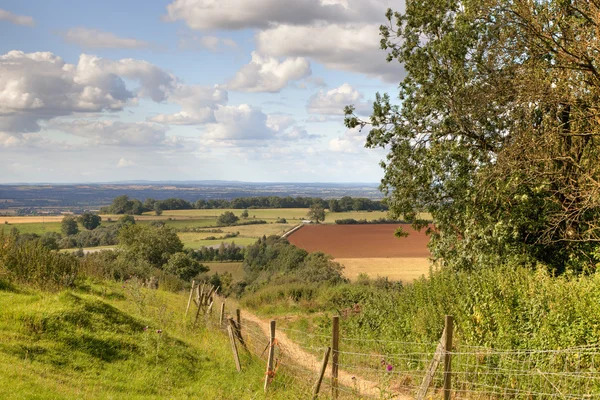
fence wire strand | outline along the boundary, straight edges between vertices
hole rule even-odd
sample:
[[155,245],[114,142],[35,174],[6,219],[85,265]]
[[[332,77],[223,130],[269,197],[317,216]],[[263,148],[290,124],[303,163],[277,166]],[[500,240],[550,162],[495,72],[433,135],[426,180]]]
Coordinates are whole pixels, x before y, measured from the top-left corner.
[[[457,343],[449,353],[452,361],[452,398],[492,400],[509,398],[522,400],[561,399],[600,399],[600,345],[579,346],[565,349],[515,350],[501,350]],[[417,393],[435,356],[438,343],[425,343],[354,338],[341,336],[338,364],[341,373],[350,374],[353,382],[362,381],[377,388],[381,398],[395,398],[402,395],[412,397]],[[306,387],[307,392],[311,390],[321,366],[324,351],[330,344],[331,336],[277,327],[276,339],[284,335],[293,342],[288,346],[284,341],[276,341],[275,353],[276,370],[286,371],[287,378]],[[266,362],[270,340],[265,331],[258,325],[242,318],[242,337],[249,351]],[[347,382],[338,387],[341,398],[361,398],[364,387]],[[443,388],[443,361],[433,376],[429,391],[430,396],[437,398]],[[319,398],[330,398],[332,387],[330,375],[332,361],[330,357],[326,376],[322,382]],[[208,315],[205,322],[225,332],[229,323],[227,319],[221,325]]]

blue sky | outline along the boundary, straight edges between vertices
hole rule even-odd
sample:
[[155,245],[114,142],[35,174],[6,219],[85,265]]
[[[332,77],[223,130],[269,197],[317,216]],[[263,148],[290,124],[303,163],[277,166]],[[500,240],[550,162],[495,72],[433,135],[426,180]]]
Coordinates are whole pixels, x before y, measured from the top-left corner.
[[284,0],[54,1],[0,1],[0,170],[0,182],[83,182],[133,180],[191,180],[214,179],[275,182],[376,182],[383,176],[378,162],[386,156],[383,149],[364,149],[366,133],[344,128],[342,110],[345,105],[354,104],[360,114],[367,116],[376,92],[395,93],[404,71],[398,63],[385,63],[385,52],[379,49],[378,26],[385,22],[384,13],[388,7],[401,11],[402,3],[389,0]]

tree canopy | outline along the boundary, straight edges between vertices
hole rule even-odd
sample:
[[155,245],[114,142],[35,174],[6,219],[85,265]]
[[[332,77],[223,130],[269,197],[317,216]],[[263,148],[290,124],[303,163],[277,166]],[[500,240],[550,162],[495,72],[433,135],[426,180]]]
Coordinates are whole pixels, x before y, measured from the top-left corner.
[[86,230],[93,230],[99,226],[100,226],[101,222],[101,218],[99,215],[91,213],[92,212],[85,212],[79,216],[78,220]]
[[[385,173],[381,185],[393,216],[401,217],[430,232],[432,256],[453,268],[472,268],[513,261],[532,265],[540,261],[556,271],[593,269],[600,258],[600,166],[598,162],[600,126],[599,112],[600,80],[598,44],[599,8],[592,2],[581,0],[477,0],[434,2],[423,0],[408,1],[405,13],[387,11],[388,24],[381,27],[381,47],[388,51],[388,61],[402,63],[407,75],[399,84],[398,105],[387,94],[377,95],[370,118],[362,121],[351,106],[346,108],[346,125],[350,128],[368,128],[367,147],[385,147],[389,153],[382,163]],[[432,214],[435,229],[418,217],[423,210]]]

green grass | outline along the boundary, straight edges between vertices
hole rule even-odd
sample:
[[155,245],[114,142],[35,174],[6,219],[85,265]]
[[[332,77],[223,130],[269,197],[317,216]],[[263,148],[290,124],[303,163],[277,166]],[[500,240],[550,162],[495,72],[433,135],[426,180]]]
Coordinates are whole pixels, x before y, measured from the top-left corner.
[[209,274],[217,273],[222,274],[227,272],[232,274],[233,281],[239,281],[244,279],[244,272],[242,262],[203,262],[201,263],[210,268]]
[[[229,243],[235,242],[236,244],[246,246],[255,243],[258,238],[265,236],[276,235],[281,235],[295,225],[289,224],[280,224],[271,223],[267,224],[245,225],[240,226],[220,227],[221,233],[209,232],[179,232],[178,235],[186,247],[196,249],[203,246],[209,246],[220,245],[222,242]],[[239,233],[239,236],[232,238],[212,240],[206,240],[207,237],[223,237],[228,233]]]
[[335,223],[335,220],[344,219],[350,219],[350,218],[358,220],[361,219],[372,220],[382,218],[387,218],[388,216],[387,211],[370,211],[372,212],[364,211],[351,211],[347,212],[326,212],[325,223]]
[[[201,238],[207,235],[203,233],[200,234],[196,233],[179,232],[178,235],[186,248],[198,249],[204,246],[218,246],[222,243],[228,243],[228,244],[233,242],[237,245],[246,246],[250,245],[256,242],[257,238],[241,237],[237,237],[224,239],[212,240],[206,240]],[[217,237],[224,234],[211,234]]]
[[[148,291],[130,283],[126,285],[89,282],[78,289],[51,294],[0,284],[0,399],[70,399],[75,398],[98,399],[157,399],[161,398],[182,399],[200,397],[204,399],[240,399],[263,398],[264,363],[241,352],[243,373],[236,373],[228,338],[220,332],[202,327],[193,331],[182,319],[187,300],[185,296],[156,290]],[[291,380],[281,370],[267,397],[274,399],[306,398],[306,393],[291,384]]]
[[[309,210],[310,209],[298,208],[300,209],[293,208],[287,209],[284,208],[280,209],[248,209],[249,219],[254,219],[252,218],[267,220],[275,220],[278,218],[286,218],[287,220],[291,220],[295,219],[300,220],[305,218]],[[244,210],[240,209],[197,209],[193,210],[171,210],[163,212],[163,216],[178,217],[191,217],[216,218],[226,211],[230,211],[239,217]]]
[[20,233],[27,234],[35,234],[42,235],[47,232],[61,232],[61,222],[48,222],[44,223],[38,222],[34,223],[25,223],[3,224],[0,225],[0,230],[2,230],[6,233],[9,233],[13,227],[17,228]]

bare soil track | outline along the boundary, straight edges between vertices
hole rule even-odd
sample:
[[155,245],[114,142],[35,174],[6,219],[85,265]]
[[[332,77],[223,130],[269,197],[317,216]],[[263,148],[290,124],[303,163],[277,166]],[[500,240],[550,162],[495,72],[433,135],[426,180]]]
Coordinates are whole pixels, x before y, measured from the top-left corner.
[[[316,356],[303,350],[300,346],[293,341],[283,332],[276,330],[276,339],[288,358],[298,366],[308,370],[312,370],[316,375],[319,371],[321,362]],[[379,398],[381,394],[377,383],[368,380],[340,369],[338,371],[338,380],[340,385],[350,388],[356,388],[361,396],[374,397]],[[263,320],[246,310],[244,310],[242,318],[258,325],[268,338],[270,330],[269,323]],[[396,393],[393,398],[400,400],[406,400],[413,398],[410,396],[404,395]],[[327,370],[327,376],[331,376],[331,358]]]
[[[306,225],[289,235],[288,240],[293,244],[310,252],[319,251],[329,254],[336,258],[364,258],[407,257],[418,258],[431,256],[427,246],[429,239],[424,230],[416,231],[408,224],[367,224],[363,225]],[[399,226],[407,233],[407,237],[397,238],[393,234]]]

